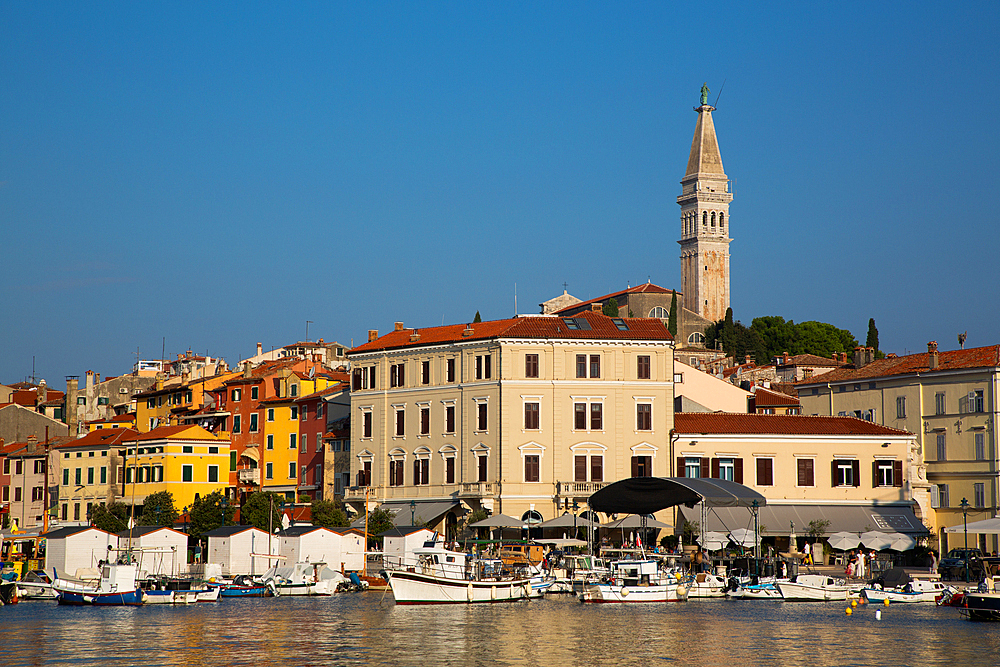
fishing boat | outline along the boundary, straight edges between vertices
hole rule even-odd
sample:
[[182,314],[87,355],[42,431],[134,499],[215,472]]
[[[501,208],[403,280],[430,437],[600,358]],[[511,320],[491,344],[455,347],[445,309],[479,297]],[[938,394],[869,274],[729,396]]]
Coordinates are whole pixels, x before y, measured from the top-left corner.
[[273,581],[267,582],[257,581],[246,575],[239,575],[230,582],[209,582],[209,587],[217,587],[219,591],[219,597],[226,598],[251,597],[273,597],[276,593],[276,587]]
[[108,563],[101,566],[101,574],[97,583],[78,582],[57,578],[52,585],[57,594],[58,604],[110,606],[141,605],[145,598],[137,583],[138,567],[133,564]]
[[952,588],[938,581],[920,580],[913,580],[900,587],[883,588],[878,586],[867,586],[861,590],[861,595],[870,602],[880,604],[887,600],[891,603],[936,603],[948,591]]
[[603,581],[587,584],[579,599],[585,603],[633,603],[681,601],[688,599],[688,586],[691,580],[685,578],[679,573],[661,571],[656,560],[648,559],[625,559],[609,563],[609,574]]
[[737,578],[732,576],[729,581],[726,596],[735,599],[782,599],[782,595],[776,584],[777,580],[773,577],[762,578],[758,577]]
[[728,583],[725,577],[709,573],[697,573],[693,578],[688,585],[688,598],[702,598],[725,597],[728,586]]
[[782,596],[787,601],[846,601],[853,588],[845,580],[821,574],[801,574],[789,580],[779,580],[776,585]]
[[502,561],[477,559],[471,554],[448,550],[438,542],[432,540],[413,550],[412,555],[402,559],[385,573],[397,604],[444,604],[497,602],[525,600],[533,596],[531,576],[511,576]]
[[332,595],[338,590],[342,582],[348,581],[347,577],[328,568],[326,563],[298,562],[288,566],[273,567],[262,575],[261,580],[265,583],[272,582],[278,595],[309,596]]
[[22,600],[47,599],[49,600],[56,599],[58,593],[53,589],[51,579],[48,574],[41,570],[31,570],[24,574],[22,579],[16,582],[18,598]]

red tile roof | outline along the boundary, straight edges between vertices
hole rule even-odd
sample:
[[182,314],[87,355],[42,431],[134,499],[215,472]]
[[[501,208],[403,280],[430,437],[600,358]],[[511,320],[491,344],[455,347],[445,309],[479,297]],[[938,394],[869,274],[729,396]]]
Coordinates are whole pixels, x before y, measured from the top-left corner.
[[676,413],[674,417],[675,432],[683,434],[763,434],[786,435],[869,435],[892,436],[909,435],[906,431],[894,429],[852,417],[807,416],[799,415],[773,415],[730,413]]
[[[546,338],[592,340],[608,339],[613,340],[674,340],[660,319],[634,318],[621,318],[628,327],[626,331],[619,330],[611,318],[591,311],[586,311],[569,318],[546,316],[533,316],[481,322],[467,325],[450,325],[420,329],[406,329],[390,332],[373,341],[355,348],[348,352],[349,356],[372,351],[501,338]],[[565,320],[584,318],[590,325],[592,329],[568,329]],[[462,335],[467,327],[472,331],[471,335]],[[415,341],[410,339],[415,333],[420,335]]]
[[799,406],[800,402],[798,398],[781,393],[773,390],[759,386],[754,390],[755,404],[756,407],[782,407]]
[[[574,310],[592,303],[605,303],[612,298],[617,298],[627,294],[646,293],[668,294],[676,290],[670,290],[651,283],[648,283],[632,287],[613,293],[573,304],[556,311],[556,314],[560,314],[566,311]],[[676,291],[679,302],[682,295],[681,291]]]
[[134,439],[141,434],[134,429],[126,428],[115,428],[113,429],[102,429],[91,432],[80,438],[68,441],[56,446],[56,448],[70,448],[94,446],[105,446],[123,443]]
[[796,382],[797,386],[838,382],[846,382],[919,373],[923,374],[982,368],[1000,368],[1000,344],[964,350],[942,351],[938,353],[938,368],[930,370],[928,352],[877,360],[859,369],[852,367],[842,367],[824,374]]
[[348,383],[345,381],[338,381],[338,382],[322,390],[311,393],[295,399],[295,402],[302,402],[318,398],[324,397],[324,396],[342,391],[348,387]]
[[145,433],[141,433],[136,437],[131,438],[129,441],[145,441],[165,439],[217,440],[221,439],[220,438],[196,425],[179,425],[175,426],[162,426]]
[[842,366],[841,362],[835,359],[811,354],[798,354],[800,355],[789,356],[786,363],[782,355],[777,357],[777,366],[804,366],[831,367]]

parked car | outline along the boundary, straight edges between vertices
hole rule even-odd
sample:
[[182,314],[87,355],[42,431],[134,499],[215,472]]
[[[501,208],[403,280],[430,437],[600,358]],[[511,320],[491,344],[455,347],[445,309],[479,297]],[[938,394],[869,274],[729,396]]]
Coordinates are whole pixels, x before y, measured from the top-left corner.
[[966,579],[965,566],[968,559],[968,579],[975,582],[985,574],[982,560],[984,556],[981,550],[977,548],[956,548],[949,551],[939,564],[938,572],[943,579],[948,580],[952,579],[959,580]]

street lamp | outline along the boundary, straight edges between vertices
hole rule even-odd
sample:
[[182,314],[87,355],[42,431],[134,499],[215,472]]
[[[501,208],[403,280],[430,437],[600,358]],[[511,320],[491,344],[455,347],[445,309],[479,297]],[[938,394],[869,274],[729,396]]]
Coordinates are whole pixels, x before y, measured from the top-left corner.
[[573,536],[576,540],[578,531],[577,524],[577,512],[579,507],[578,503],[575,498],[572,503],[572,507],[574,518],[574,529]]
[[969,504],[966,498],[963,497],[960,503],[963,513],[964,524],[965,542],[964,561],[965,559],[965,582],[968,583],[969,579],[969,560],[968,541],[967,518]]
[[411,527],[415,525],[415,511],[416,505],[415,500],[411,500],[409,504],[411,512]]

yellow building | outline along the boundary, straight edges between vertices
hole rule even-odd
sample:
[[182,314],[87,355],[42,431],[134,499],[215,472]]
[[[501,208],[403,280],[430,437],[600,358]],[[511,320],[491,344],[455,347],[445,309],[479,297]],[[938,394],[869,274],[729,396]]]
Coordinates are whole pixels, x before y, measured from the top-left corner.
[[114,416],[108,419],[102,419],[86,422],[89,432],[112,429],[135,429],[136,421],[136,413],[133,412]]
[[228,439],[218,437],[197,425],[159,427],[127,441],[122,500],[129,504],[142,504],[148,495],[164,491],[172,493],[175,508],[179,511],[193,503],[196,497],[202,497],[215,491],[224,491],[228,485],[230,468],[230,443]]
[[94,505],[109,504],[121,497],[121,487],[119,471],[122,465],[122,453],[126,447],[125,442],[140,435],[137,431],[127,428],[115,428],[98,430],[55,447],[50,456],[58,460],[58,465],[53,461],[53,469],[56,473],[59,487],[56,502],[58,519],[63,522],[86,522]]
[[158,427],[178,424],[186,417],[195,413],[204,407],[206,399],[211,399],[211,395],[207,393],[217,388],[230,379],[236,377],[238,373],[224,373],[215,376],[184,382],[179,378],[172,378],[165,382],[158,379],[155,386],[150,390],[136,395],[136,411],[135,422],[137,430],[144,432],[150,431]]

